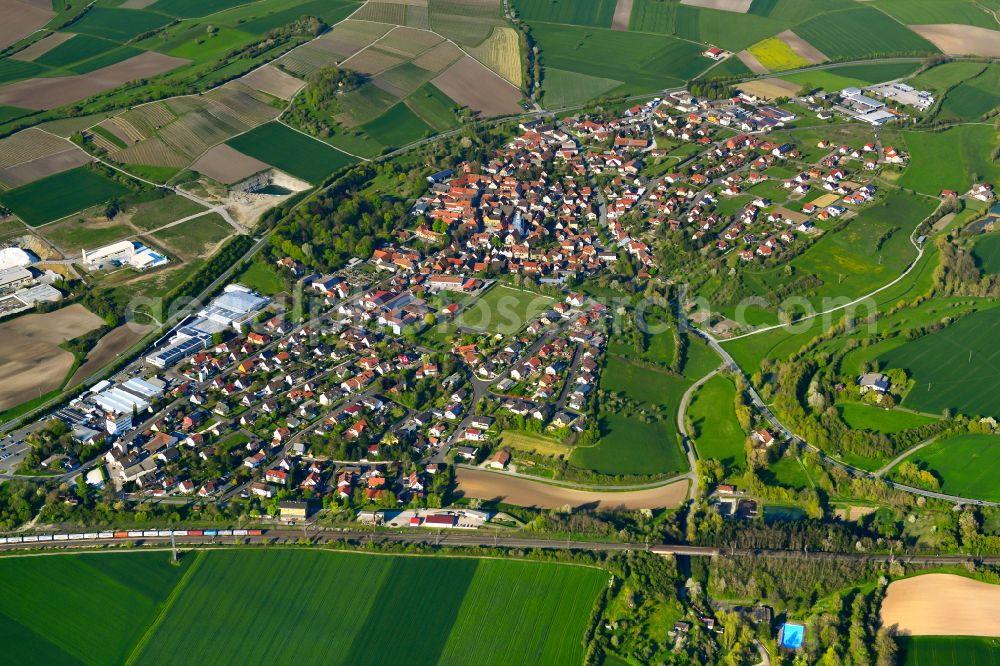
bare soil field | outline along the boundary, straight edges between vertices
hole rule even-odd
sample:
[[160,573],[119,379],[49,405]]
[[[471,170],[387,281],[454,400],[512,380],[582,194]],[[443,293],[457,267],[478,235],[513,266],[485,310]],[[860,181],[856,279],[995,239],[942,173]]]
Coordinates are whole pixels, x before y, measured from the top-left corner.
[[974,55],[986,57],[1000,57],[1000,32],[986,28],[957,24],[928,24],[924,25],[909,25],[910,29],[931,42],[944,53],[952,55]]
[[737,13],[746,13],[752,4],[752,0],[681,0],[681,4],[710,9],[726,11]]
[[777,35],[777,38],[784,42],[791,48],[793,52],[811,63],[816,64],[826,62],[829,58],[818,49],[797,35],[791,30],[787,30]]
[[265,65],[242,77],[241,82],[250,87],[287,101],[291,99],[306,83],[270,65]]
[[65,150],[22,163],[12,167],[0,170],[0,182],[12,188],[27,184],[48,176],[77,167],[89,162],[93,159],[84,151],[75,147],[69,147]]
[[561,487],[487,471],[464,468],[457,468],[456,475],[458,493],[465,496],[523,506],[553,509],[569,505],[574,508],[609,509],[615,508],[636,509],[673,508],[678,506],[686,499],[688,487],[686,480],[648,490],[613,492],[590,492]]
[[191,168],[223,184],[232,184],[261,171],[271,168],[268,164],[239,152],[226,144],[220,144],[211,149],[195,162]]
[[0,104],[40,110],[53,108],[80,100],[136,79],[153,77],[186,64],[191,61],[152,52],[146,52],[121,62],[79,76],[28,79],[0,87]]
[[32,61],[75,36],[71,33],[56,32],[49,35],[11,56],[12,60],[28,61]]
[[617,0],[615,11],[611,28],[617,30],[627,31],[629,26],[630,17],[633,5],[633,0]]
[[106,333],[89,352],[84,363],[75,372],[67,384],[67,388],[72,388],[82,383],[89,377],[111,362],[114,358],[137,342],[155,327],[148,325],[141,325],[134,323],[128,323]]
[[451,42],[444,41],[421,54],[412,61],[414,65],[430,71],[438,72],[442,71],[450,65],[454,63],[464,55],[461,49]]
[[769,78],[750,81],[738,84],[738,88],[742,91],[755,96],[767,99],[773,99],[778,97],[794,95],[801,88],[798,84],[774,78]]
[[888,587],[886,596],[882,603],[881,618],[883,625],[896,628],[900,635],[917,635],[983,636],[994,637],[1000,636],[1000,615],[996,612],[1000,605],[1000,585],[994,585],[952,574],[926,574],[892,582]]
[[374,75],[394,66],[404,62],[404,58],[381,50],[376,47],[371,47],[361,51],[342,62],[340,66],[370,75]]
[[77,303],[56,311],[44,314],[29,314],[0,324],[0,338],[5,342],[0,347],[0,374],[5,380],[0,386],[0,409],[7,409],[59,388],[73,364],[73,354],[60,348],[56,345],[100,327],[104,321]]
[[24,2],[20,0],[0,0],[0,48],[5,48],[15,43],[42,27],[55,15],[50,6],[45,3],[33,2]]
[[459,104],[480,112],[483,116],[496,116],[519,112],[520,91],[501,77],[471,57],[465,56],[434,79],[432,83],[449,97]]
[[389,25],[350,20],[345,20],[327,33],[309,43],[309,46],[345,57],[353,54],[384,36],[393,27]]
[[755,74],[766,74],[770,72],[756,57],[747,50],[744,50],[737,53],[736,57],[740,60]]

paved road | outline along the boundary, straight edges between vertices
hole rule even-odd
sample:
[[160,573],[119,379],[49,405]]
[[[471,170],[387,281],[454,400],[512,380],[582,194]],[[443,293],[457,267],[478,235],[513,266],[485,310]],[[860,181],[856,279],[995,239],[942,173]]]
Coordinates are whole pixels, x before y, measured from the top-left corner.
[[696,471],[697,456],[694,439],[687,430],[685,417],[693,395],[701,386],[717,374],[719,370],[718,368],[703,377],[688,388],[683,395],[678,407],[676,418],[678,431],[681,435],[684,448],[688,459],[690,470],[686,476],[692,480],[688,496],[692,499],[697,498],[699,481]]
[[[724,349],[714,337],[701,329],[690,327],[689,329],[701,336],[724,360],[727,369],[742,376],[747,385],[747,390],[754,406],[766,419],[776,431],[784,436],[787,440],[798,443],[817,454],[823,462],[843,469],[855,476],[877,479],[879,474],[855,467],[828,455],[818,447],[808,442],[793,432],[780,422],[750,383],[745,374],[729,353]],[[981,506],[1000,507],[1000,502],[994,502],[945,494],[914,487],[887,480],[880,479],[891,488],[907,493],[957,504],[972,504]]]

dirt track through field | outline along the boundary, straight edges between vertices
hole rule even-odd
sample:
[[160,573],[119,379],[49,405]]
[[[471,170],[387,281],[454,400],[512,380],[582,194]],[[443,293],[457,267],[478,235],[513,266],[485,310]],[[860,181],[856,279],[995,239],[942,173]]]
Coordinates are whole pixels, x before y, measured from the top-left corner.
[[679,506],[687,497],[688,483],[684,480],[656,488],[634,491],[608,492],[592,492],[557,486],[493,472],[461,468],[457,468],[456,475],[458,492],[465,496],[523,506],[552,509],[569,505],[575,508],[624,508],[628,509],[657,508],[673,508]]
[[80,100],[136,79],[152,77],[191,62],[189,60],[168,56],[153,52],[146,52],[121,62],[81,75],[62,77],[28,79],[0,87],[0,104],[32,109],[50,109]]
[[496,116],[519,112],[520,91],[501,77],[471,57],[466,56],[431,81],[435,86],[459,104],[480,112],[485,116]]
[[881,617],[883,625],[896,628],[901,635],[1000,636],[1000,585],[995,585],[952,574],[926,574],[892,582],[889,586],[881,608]]
[[928,24],[926,25],[910,25],[910,29],[931,42],[943,52],[950,55],[974,55],[986,57],[1000,57],[1000,34],[995,30],[967,25],[951,24]]
[[617,0],[617,3],[611,28],[617,30],[627,31],[629,27],[630,18],[633,6],[633,0]]
[[76,304],[45,314],[29,314],[0,324],[0,375],[4,380],[0,385],[0,410],[5,410],[59,388],[73,364],[73,354],[56,346],[95,329],[103,324],[103,320],[87,310],[81,305]]

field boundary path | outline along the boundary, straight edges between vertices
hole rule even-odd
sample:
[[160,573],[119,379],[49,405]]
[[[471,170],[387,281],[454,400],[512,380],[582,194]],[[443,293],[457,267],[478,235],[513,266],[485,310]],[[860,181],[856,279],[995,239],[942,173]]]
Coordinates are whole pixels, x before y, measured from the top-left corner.
[[916,445],[906,450],[874,473],[874,477],[881,477],[888,472],[898,464],[919,450],[937,441],[938,437],[935,436]]
[[162,623],[168,613],[199,567],[203,560],[204,551],[199,550],[196,555],[194,561],[174,587],[158,612],[156,617],[143,634],[130,653],[125,662],[128,666],[135,663],[156,631]]
[[697,458],[695,439],[686,429],[686,414],[692,398],[696,391],[719,372],[720,368],[716,368],[690,386],[682,396],[676,415],[677,427],[682,439],[682,444],[689,462],[690,470],[688,475],[691,480],[689,492],[689,497],[694,500],[697,496],[699,483],[696,466]]

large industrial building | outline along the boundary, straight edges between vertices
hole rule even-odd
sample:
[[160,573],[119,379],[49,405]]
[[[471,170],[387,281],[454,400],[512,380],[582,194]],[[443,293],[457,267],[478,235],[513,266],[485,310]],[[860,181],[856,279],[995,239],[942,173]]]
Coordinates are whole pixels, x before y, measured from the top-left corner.
[[82,257],[83,265],[92,270],[108,266],[129,265],[137,270],[144,270],[161,266],[170,262],[168,258],[136,241],[124,240],[93,250],[82,250]]
[[231,329],[242,333],[256,317],[269,303],[269,299],[239,284],[226,286],[224,293],[214,299],[189,322],[179,327],[166,346],[146,356],[147,363],[161,369],[171,366],[185,357],[209,346],[214,334]]

